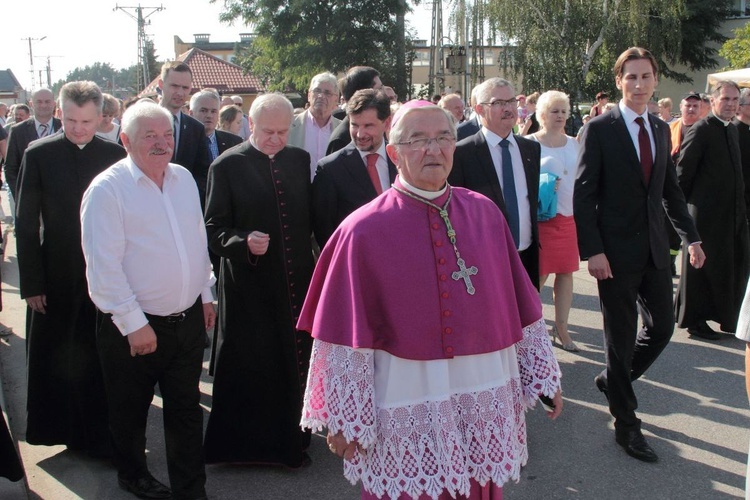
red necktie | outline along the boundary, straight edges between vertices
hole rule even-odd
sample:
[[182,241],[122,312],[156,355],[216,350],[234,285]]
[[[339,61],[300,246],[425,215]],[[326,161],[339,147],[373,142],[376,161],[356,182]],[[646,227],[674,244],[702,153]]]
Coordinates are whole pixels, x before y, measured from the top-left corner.
[[383,192],[382,187],[376,166],[379,155],[377,154],[367,154],[367,168],[368,174],[375,190],[378,195]]
[[645,126],[643,118],[639,116],[635,120],[638,124],[640,128],[638,135],[638,139],[640,154],[640,162],[644,174],[646,185],[648,186],[652,172],[653,162],[653,157],[650,138]]

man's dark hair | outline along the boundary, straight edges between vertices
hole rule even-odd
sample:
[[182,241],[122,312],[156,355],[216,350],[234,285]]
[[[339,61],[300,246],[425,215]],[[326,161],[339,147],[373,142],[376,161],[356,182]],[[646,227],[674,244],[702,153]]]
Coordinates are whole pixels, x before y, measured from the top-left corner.
[[32,113],[31,112],[31,110],[29,106],[21,103],[22,104],[16,104],[14,108],[14,110],[16,109],[20,109],[25,111],[28,114]]
[[192,76],[192,71],[189,65],[181,61],[168,61],[163,64],[161,72],[161,79],[165,81],[170,71],[181,72],[187,72]]
[[720,80],[715,83],[712,89],[711,96],[715,98],[719,97],[723,88],[732,88],[737,89],[738,93],[742,92],[739,86],[736,82],[729,80]]
[[59,93],[59,105],[61,106],[68,102],[72,102],[80,107],[84,106],[87,102],[92,102],[101,113],[103,102],[103,95],[100,89],[96,83],[89,81],[75,81],[64,84]]
[[346,110],[348,115],[355,114],[359,114],[368,109],[375,109],[379,120],[384,121],[391,115],[390,99],[386,93],[381,90],[369,89],[357,90],[352,97],[348,100]]
[[364,89],[372,89],[375,78],[380,76],[380,73],[375,69],[371,67],[361,66],[356,66],[351,68],[347,71],[346,76],[341,79],[339,89],[341,94],[346,101],[352,98],[356,91]]

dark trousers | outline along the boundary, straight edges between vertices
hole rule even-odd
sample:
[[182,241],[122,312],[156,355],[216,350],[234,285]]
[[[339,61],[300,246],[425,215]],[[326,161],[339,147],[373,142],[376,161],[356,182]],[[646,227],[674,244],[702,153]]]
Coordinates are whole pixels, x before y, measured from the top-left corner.
[[[615,419],[616,432],[624,432],[640,428],[640,421],[636,416],[637,401],[632,385],[654,362],[669,342],[674,330],[675,323],[672,302],[672,282],[670,268],[658,270],[649,264],[643,271],[635,273],[613,272],[614,278],[598,281],[599,292],[603,316],[607,367],[602,373],[606,380],[611,413]],[[640,329],[637,321],[639,312],[642,322]]]
[[199,299],[181,322],[172,322],[160,317],[146,315],[157,336],[157,350],[149,355],[131,357],[129,343],[113,323],[110,315],[100,314],[97,342],[102,364],[109,408],[109,423],[114,445],[114,457],[119,476],[128,479],[136,478],[148,473],[145,453],[147,416],[154,394],[154,387],[158,382],[163,402],[163,416],[168,469],[173,499],[194,499],[205,495],[205,471],[202,445],[203,413],[200,404],[199,382],[202,365],[204,345],[204,322],[202,306]]

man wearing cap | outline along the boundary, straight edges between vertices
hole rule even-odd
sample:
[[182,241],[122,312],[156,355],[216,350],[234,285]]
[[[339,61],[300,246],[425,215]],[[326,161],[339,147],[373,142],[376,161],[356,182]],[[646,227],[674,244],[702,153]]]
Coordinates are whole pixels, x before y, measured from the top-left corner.
[[708,325],[707,321],[718,322],[721,330],[728,333],[735,333],[741,303],[750,271],[750,236],[748,232],[746,199],[748,195],[743,177],[738,130],[731,122],[739,108],[740,90],[735,82],[721,81],[715,84],[711,97],[712,113],[692,126],[685,137],[677,163],[677,175],[691,215],[701,236],[708,260],[702,269],[691,269],[683,263],[683,271],[675,299],[675,313],[679,327],[687,329],[690,336],[717,341],[723,336]]
[[386,143],[384,134],[391,124],[390,107],[390,100],[384,92],[372,89],[364,89],[356,92],[347,103],[347,111],[351,140],[348,146],[320,160],[313,184],[313,228],[317,243],[322,248],[343,219],[356,209],[370,201],[390,187],[396,176],[396,168],[386,153]]
[[424,101],[409,101],[395,115],[387,151],[400,173],[392,188],[348,217],[335,231],[321,255],[297,326],[315,337],[301,426],[319,430],[326,426],[329,449],[344,459],[344,474],[351,482],[362,481],[362,498],[501,498],[504,482],[518,479],[527,457],[524,412],[542,395],[553,400],[549,416],[555,419],[562,409],[559,370],[544,325],[539,298],[520,261],[511,234],[499,209],[484,196],[448,184],[456,138],[455,125],[445,110]]

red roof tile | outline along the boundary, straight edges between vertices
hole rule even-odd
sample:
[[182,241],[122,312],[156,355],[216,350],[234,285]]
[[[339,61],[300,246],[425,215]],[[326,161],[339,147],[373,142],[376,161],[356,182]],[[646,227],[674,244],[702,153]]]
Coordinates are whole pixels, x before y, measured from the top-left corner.
[[[240,66],[223,60],[197,48],[193,48],[177,57],[177,60],[184,62],[190,66],[192,73],[192,85],[191,94],[203,88],[214,88],[221,94],[257,94],[266,90],[258,78],[251,74],[246,74]],[[155,94],[159,77],[157,77],[138,95],[150,95]]]

